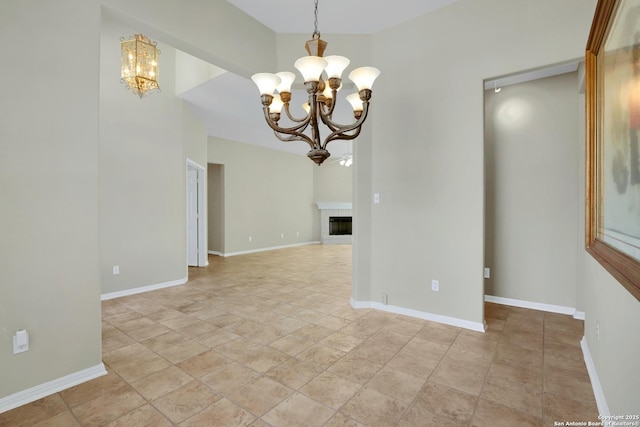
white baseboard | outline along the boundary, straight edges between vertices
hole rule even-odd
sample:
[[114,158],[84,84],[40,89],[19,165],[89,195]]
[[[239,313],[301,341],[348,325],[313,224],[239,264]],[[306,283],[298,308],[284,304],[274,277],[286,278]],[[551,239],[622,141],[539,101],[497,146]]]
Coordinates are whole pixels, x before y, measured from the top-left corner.
[[165,288],[170,287],[181,285],[187,282],[187,278],[151,285],[135,288],[104,294],[101,295],[101,300],[103,301],[126,296],[142,293]]
[[542,311],[563,314],[572,315],[574,318],[584,320],[585,312],[578,312],[575,308],[563,306],[541,303],[513,299],[493,296],[489,295],[485,295],[485,301],[503,305],[506,305],[524,308]]
[[208,254],[224,257],[224,253],[222,252],[210,250],[209,249]]
[[357,301],[352,298],[350,300],[351,306],[356,309],[363,308],[372,308],[378,310],[385,311],[408,316],[450,325],[481,332],[486,332],[486,326],[485,322],[481,323],[435,314],[406,308],[397,306],[389,305],[371,301]]
[[315,244],[321,244],[321,241],[311,241],[313,242],[308,242],[286,245],[271,247],[255,249],[243,251],[231,252],[221,254],[221,256],[227,257],[239,255],[249,254],[269,251],[281,249],[294,247],[305,246]]
[[590,379],[592,386],[598,409],[599,415],[604,416],[611,416],[597,372],[595,365],[591,356],[586,337],[583,337],[581,341],[581,346],[585,363]]
[[107,374],[106,370],[103,363],[94,366],[39,385],[8,396],[0,399],[0,413],[2,413],[58,392],[74,386],[91,380]]

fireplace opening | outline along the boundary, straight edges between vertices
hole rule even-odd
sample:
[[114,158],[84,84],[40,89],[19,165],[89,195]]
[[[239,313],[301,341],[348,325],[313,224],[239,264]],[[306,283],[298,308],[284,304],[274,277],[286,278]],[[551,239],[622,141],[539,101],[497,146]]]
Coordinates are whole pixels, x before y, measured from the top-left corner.
[[339,217],[329,217],[329,235],[352,235],[352,217],[348,216],[343,216]]

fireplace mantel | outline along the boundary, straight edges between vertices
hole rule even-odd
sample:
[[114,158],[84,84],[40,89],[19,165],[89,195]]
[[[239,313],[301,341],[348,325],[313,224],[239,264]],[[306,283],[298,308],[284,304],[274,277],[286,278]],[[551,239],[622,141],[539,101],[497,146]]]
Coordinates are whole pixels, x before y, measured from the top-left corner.
[[352,203],[346,202],[345,203],[335,202],[328,203],[324,202],[319,202],[318,201],[317,206],[319,210],[351,210],[352,208]]

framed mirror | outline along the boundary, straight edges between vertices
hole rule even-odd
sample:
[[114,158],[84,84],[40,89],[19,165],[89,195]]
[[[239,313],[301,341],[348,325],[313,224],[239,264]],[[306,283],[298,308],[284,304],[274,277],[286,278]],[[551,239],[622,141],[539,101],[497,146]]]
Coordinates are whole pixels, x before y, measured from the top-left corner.
[[633,295],[640,301],[640,0],[599,0],[588,40],[585,59],[586,133],[587,142],[586,185],[586,250]]

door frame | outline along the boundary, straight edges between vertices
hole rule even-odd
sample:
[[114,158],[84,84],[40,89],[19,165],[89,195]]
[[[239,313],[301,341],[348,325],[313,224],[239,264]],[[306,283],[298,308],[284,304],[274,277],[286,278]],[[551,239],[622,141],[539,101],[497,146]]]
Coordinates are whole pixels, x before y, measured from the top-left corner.
[[206,224],[206,202],[205,198],[206,194],[206,169],[201,165],[187,157],[185,172],[185,225],[186,238],[185,240],[186,246],[185,259],[188,266],[188,252],[189,248],[188,231],[188,211],[189,207],[188,192],[189,181],[188,176],[189,169],[195,169],[197,173],[197,187],[198,217],[197,221],[198,231],[198,262],[197,267],[203,267],[208,265],[208,258]]

